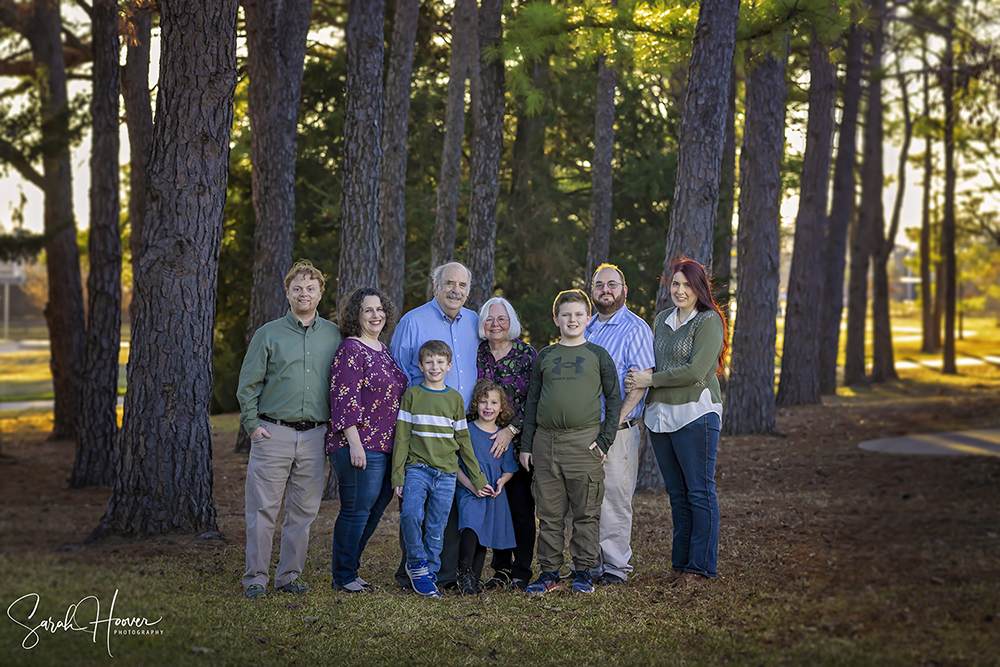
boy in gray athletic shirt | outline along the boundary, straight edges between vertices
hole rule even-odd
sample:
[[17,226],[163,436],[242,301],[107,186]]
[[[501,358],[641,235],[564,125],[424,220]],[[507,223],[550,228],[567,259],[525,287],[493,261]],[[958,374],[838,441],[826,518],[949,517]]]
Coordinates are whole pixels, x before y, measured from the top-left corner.
[[[541,571],[539,578],[525,589],[529,593],[544,593],[560,587],[559,570],[563,563],[564,530],[567,511],[571,512],[572,530],[570,553],[575,565],[573,591],[585,593],[593,592],[591,569],[596,566],[599,553],[599,522],[604,493],[604,459],[616,436],[621,400],[617,373],[613,359],[605,349],[586,340],[584,334],[591,315],[591,302],[583,291],[576,289],[560,292],[553,304],[554,321],[562,334],[560,341],[543,349],[538,355],[532,371],[526,402],[520,461],[526,469],[535,468],[532,488],[539,525],[537,556]],[[605,420],[601,423],[601,395],[605,398]]]

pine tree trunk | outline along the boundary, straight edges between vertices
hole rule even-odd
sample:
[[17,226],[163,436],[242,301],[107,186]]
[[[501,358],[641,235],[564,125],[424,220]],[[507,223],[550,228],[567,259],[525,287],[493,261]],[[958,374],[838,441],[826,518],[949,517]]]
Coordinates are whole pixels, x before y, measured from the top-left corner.
[[[456,237],[457,214],[461,180],[462,145],[465,134],[465,84],[469,69],[471,37],[476,25],[477,10],[475,0],[456,0],[452,21],[451,48],[445,119],[445,136],[442,150],[440,179],[438,186],[434,228],[431,245],[431,269],[453,260]],[[427,288],[427,299],[433,296],[433,287],[429,277]],[[402,310],[403,304],[399,302],[398,307]]]
[[[407,135],[411,92],[411,79],[419,6],[419,0],[397,0],[393,26],[391,49],[385,87],[385,113],[381,139],[383,152],[381,179],[379,282],[387,296],[401,309],[403,305],[406,228],[405,201],[407,158]],[[391,338],[395,323],[387,322],[382,338],[387,343]]]
[[143,252],[135,275],[137,316],[132,335],[124,415],[115,482],[108,508],[92,538],[111,532],[124,534],[216,531],[216,514],[212,491],[212,432],[208,414],[212,393],[212,352],[218,265],[229,161],[234,93],[238,77],[236,58],[237,0],[161,0],[161,54],[157,110],[148,169],[149,199]]
[[88,294],[89,299],[85,362],[81,385],[81,405],[76,457],[70,483],[72,489],[94,485],[111,487],[114,477],[114,457],[118,434],[117,405],[121,319],[121,275],[122,259],[119,214],[118,162],[119,146],[119,61],[118,8],[116,0],[94,0],[92,11],[93,91],[91,101],[92,133]]
[[41,120],[44,206],[44,232],[47,238],[45,249],[48,281],[48,302],[44,310],[48,328],[51,354],[50,363],[54,394],[54,424],[50,438],[54,440],[76,440],[80,405],[80,381],[85,351],[85,325],[77,232],[73,212],[71,170],[69,147],[69,112],[66,84],[66,72],[61,38],[62,24],[59,2],[37,0],[20,14],[25,22],[13,28],[29,39],[38,76],[38,93],[42,110]]
[[[944,261],[935,261],[934,278],[935,288],[933,314],[932,333],[932,340],[936,351],[941,350],[943,344],[942,325],[945,307],[945,272]],[[942,242],[939,238],[939,253],[940,255]]]
[[[923,159],[923,185],[920,234],[919,242],[922,337],[921,353],[933,353],[937,351],[934,340],[933,304],[931,270],[931,228],[930,209],[933,165],[932,142],[929,133],[925,139],[925,147]],[[930,119],[930,91],[929,66],[926,50],[926,39],[922,43],[922,61],[924,69],[923,79],[923,95],[924,117]]]
[[502,0],[484,0],[480,8],[478,25],[480,80],[481,87],[479,116],[477,120],[475,145],[472,160],[469,223],[468,266],[472,274],[467,307],[476,310],[494,294],[494,251],[497,223],[496,219],[504,112],[504,64],[502,58],[490,56],[487,52],[499,50],[502,38]]
[[736,79],[735,70],[731,73],[729,100],[726,116],[726,136],[722,158],[718,211],[715,223],[712,260],[713,296],[727,318],[731,319],[730,314],[732,267],[733,218],[735,199],[735,168],[736,146],[735,123],[736,101]]
[[892,339],[888,269],[888,263],[895,245],[895,240],[901,217],[903,200],[906,189],[906,173],[913,130],[906,79],[900,70],[900,55],[897,51],[896,65],[898,82],[901,92],[901,108],[903,113],[904,129],[903,143],[900,150],[897,175],[897,188],[888,233],[884,235],[881,223],[876,230],[875,243],[873,254],[873,359],[872,382],[882,382],[899,379],[894,364],[894,355]]
[[246,338],[248,342],[260,326],[284,315],[288,308],[283,279],[292,262],[292,249],[295,219],[295,158],[303,66],[312,0],[242,0],[246,21],[248,56],[248,114],[251,131],[252,197],[255,217],[253,273]]
[[[692,48],[683,114],[678,132],[679,144],[675,186],[663,268],[665,275],[672,261],[681,256],[686,256],[707,266],[711,265],[714,227],[717,214],[726,118],[740,4],[738,0],[702,0]],[[662,284],[658,291],[655,311],[659,312],[669,305],[669,288]]]
[[[149,76],[152,10],[149,6],[138,7],[141,0],[132,0],[128,6],[130,34],[126,42],[126,62],[121,69],[121,91],[129,142],[129,191],[128,212],[130,261],[133,267],[137,265],[142,246],[142,238],[146,213],[146,192],[145,188],[146,168],[152,137],[152,107],[148,80]],[[136,303],[134,299],[129,303],[129,320],[134,323]]]
[[344,125],[343,176],[340,204],[341,214],[341,248],[338,266],[338,286],[336,306],[338,310],[343,298],[360,286],[378,286],[379,249],[379,184],[382,160],[381,134],[384,106],[383,90],[384,22],[384,0],[350,0],[346,36],[347,48],[346,101]]
[[652,448],[648,430],[640,420],[640,457],[636,491],[665,491],[665,484],[659,466]]
[[867,32],[856,25],[848,31],[846,49],[846,68],[843,89],[843,107],[839,129],[838,148],[834,171],[832,199],[827,229],[823,262],[824,283],[820,319],[820,393],[826,395],[836,394],[836,370],[840,339],[840,329],[843,316],[844,276],[848,234],[856,200],[855,170],[857,159],[857,122],[862,92],[862,77],[864,65],[864,47]]
[[[285,295],[284,276],[291,264],[295,219],[295,159],[303,66],[312,0],[243,0],[248,48],[248,114],[251,130],[252,199],[255,217],[254,236],[254,254],[246,339],[247,344],[260,326],[283,315],[288,307]],[[245,429],[238,429],[235,452],[248,452],[252,445]]]
[[746,116],[740,160],[740,199],[739,203],[737,309],[733,336],[731,373],[728,390],[724,429],[727,434],[772,433],[776,432],[774,382],[774,366],[779,280],[779,211],[781,196],[780,168],[784,145],[784,119],[787,88],[784,79],[787,56],[765,55],[753,64],[746,83]]
[[834,122],[834,107],[837,96],[836,68],[830,59],[828,50],[813,33],[810,49],[810,81],[808,95],[809,110],[806,142],[801,179],[800,201],[796,219],[794,245],[789,278],[780,379],[776,402],[782,406],[820,403],[819,366],[820,300],[816,296],[823,293],[823,274],[821,269],[827,220],[827,196],[830,180],[830,160]]
[[944,265],[943,280],[940,284],[944,295],[943,374],[957,374],[955,355],[956,280],[957,276],[955,245],[956,236],[955,197],[956,179],[954,130],[957,116],[954,103],[953,43],[955,0],[948,0],[946,12],[947,16],[947,29],[944,55],[941,70],[941,91],[944,108],[944,138],[945,170],[944,203],[941,237],[941,254]]
[[[881,71],[883,37],[881,28],[873,28],[870,40],[872,52],[868,65],[868,96],[865,116],[861,198],[856,221],[851,233],[851,254],[845,351],[844,384],[848,386],[866,384],[865,335],[868,304],[868,277],[871,254],[874,248],[876,230],[881,228],[883,217],[882,193],[883,189]],[[885,0],[874,0],[871,4],[872,21],[881,23],[885,14]]]
[[323,493],[322,500],[335,500],[339,499],[339,484],[336,472],[328,462],[326,465],[326,479]]
[[607,66],[606,55],[599,56],[595,104],[594,154],[593,152],[589,240],[584,278],[586,291],[590,293],[590,282],[597,266],[608,261],[612,223],[612,166],[614,142],[615,104],[615,91],[617,75],[614,69]]

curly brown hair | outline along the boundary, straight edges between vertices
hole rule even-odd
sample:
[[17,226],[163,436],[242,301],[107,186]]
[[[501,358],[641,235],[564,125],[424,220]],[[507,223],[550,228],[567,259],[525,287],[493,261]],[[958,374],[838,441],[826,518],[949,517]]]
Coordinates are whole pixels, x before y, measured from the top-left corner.
[[385,317],[385,326],[390,326],[394,321],[396,313],[395,307],[391,300],[377,288],[369,287],[359,287],[351,294],[344,305],[339,316],[339,326],[344,337],[357,336],[361,335],[360,315],[363,302],[366,297],[374,296],[379,298]]
[[498,426],[503,427],[507,426],[513,418],[514,414],[513,408],[508,396],[501,386],[494,381],[488,378],[480,378],[475,385],[469,405],[467,416],[470,422],[479,418],[478,411],[478,404],[481,399],[488,395],[489,391],[496,391],[500,397],[500,412],[496,420]]

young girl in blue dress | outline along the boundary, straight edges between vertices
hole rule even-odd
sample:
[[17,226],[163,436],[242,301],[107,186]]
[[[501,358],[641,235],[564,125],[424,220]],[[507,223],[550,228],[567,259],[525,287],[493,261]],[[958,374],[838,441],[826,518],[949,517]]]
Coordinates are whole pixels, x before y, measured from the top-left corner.
[[462,594],[476,594],[482,592],[481,576],[484,566],[487,548],[508,549],[516,546],[509,505],[503,487],[518,469],[511,449],[507,449],[498,459],[490,452],[494,441],[489,438],[509,422],[514,412],[505,391],[492,380],[481,378],[475,385],[469,408],[469,431],[478,463],[490,485],[477,492],[468,476],[464,462],[460,462],[460,468],[457,474],[457,494],[460,537],[458,568],[458,586]]

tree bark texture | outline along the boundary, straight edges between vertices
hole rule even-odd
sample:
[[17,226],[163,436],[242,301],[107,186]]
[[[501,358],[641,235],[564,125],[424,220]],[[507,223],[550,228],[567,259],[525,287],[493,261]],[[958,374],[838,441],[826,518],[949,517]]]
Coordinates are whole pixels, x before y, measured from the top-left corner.
[[312,0],[241,0],[245,12],[248,49],[248,113],[251,131],[252,197],[255,217],[253,273],[246,338],[248,342],[260,326],[284,315],[288,307],[283,279],[292,262],[292,249],[295,219],[295,158],[303,66]]
[[606,56],[602,54],[598,61],[597,85],[595,97],[595,118],[590,215],[590,226],[585,274],[585,290],[590,293],[590,282],[597,267],[608,260],[610,249],[610,240],[612,224],[612,170],[614,139],[616,73],[613,67],[607,67]]
[[[385,86],[385,114],[382,133],[383,160],[381,178],[379,282],[384,292],[399,308],[403,307],[406,229],[405,203],[408,123],[411,93],[411,78],[420,0],[397,0],[393,26],[390,56]],[[391,338],[395,323],[388,321],[382,339],[388,342]]]
[[502,0],[484,0],[480,6],[478,26],[480,81],[480,106],[476,129],[476,140],[472,160],[469,214],[468,266],[473,275],[467,306],[475,310],[494,294],[494,250],[497,224],[496,215],[499,192],[499,172],[502,149],[504,110],[504,64],[502,58],[487,56],[487,50],[499,50],[502,37]]
[[956,180],[954,131],[956,118],[954,99],[953,43],[955,0],[949,0],[946,11],[947,19],[946,41],[941,70],[941,90],[944,108],[944,155],[945,169],[944,206],[941,235],[941,253],[944,266],[943,279],[940,283],[944,295],[943,374],[957,374],[955,351],[956,286],[957,272],[955,246],[956,234],[955,201]]
[[[288,308],[283,278],[291,264],[295,219],[295,159],[303,67],[312,0],[243,0],[248,48],[248,114],[251,130],[251,187],[255,221],[252,277],[246,337],[247,344],[260,326],[283,315]],[[239,429],[235,448],[236,452],[248,452],[252,445],[245,429]]]
[[904,195],[906,190],[906,171],[913,131],[913,124],[910,113],[908,92],[905,76],[900,72],[899,55],[898,53],[896,62],[898,82],[901,92],[901,105],[904,123],[904,135],[899,157],[897,175],[897,186],[888,234],[884,232],[881,224],[876,230],[873,254],[873,349],[872,382],[882,382],[898,379],[898,375],[895,369],[890,316],[890,301],[888,271],[888,263],[895,245],[895,239],[899,227]]
[[712,259],[713,296],[725,315],[729,320],[731,295],[732,266],[733,219],[735,199],[735,174],[736,144],[735,123],[736,101],[736,79],[735,70],[731,73],[729,99],[726,116],[726,136],[722,156],[718,210],[715,225]]
[[821,404],[819,380],[819,324],[821,300],[816,296],[823,293],[822,257],[827,221],[827,207],[830,178],[830,161],[837,90],[836,67],[830,60],[828,47],[820,42],[814,34],[810,46],[810,81],[808,95],[809,110],[806,141],[801,178],[800,198],[795,227],[794,247],[789,276],[780,380],[776,401],[778,405]]
[[824,274],[823,295],[821,302],[821,319],[819,356],[820,392],[825,395],[836,394],[836,371],[840,340],[840,329],[843,315],[844,278],[848,233],[852,216],[855,212],[856,192],[855,176],[857,143],[857,123],[862,93],[862,81],[866,32],[856,25],[848,31],[846,46],[846,68],[843,89],[843,106],[838,136],[838,147],[834,170],[832,198],[826,236],[822,270]]
[[[663,274],[668,273],[670,264],[678,257],[686,256],[710,267],[712,258],[713,232],[717,214],[722,155],[725,139],[725,127],[739,10],[739,0],[702,0],[692,48],[683,114],[679,130],[678,160],[670,226],[667,235]],[[658,291],[655,310],[659,312],[669,305],[669,287],[662,284]]]
[[109,505],[94,538],[106,532],[131,533],[195,532],[216,530],[216,514],[212,492],[212,433],[208,415],[212,391],[212,352],[218,263],[227,180],[234,93],[237,81],[236,42],[237,0],[161,0],[161,55],[157,105],[148,171],[148,217],[134,285],[138,302],[128,369],[129,388],[126,396],[116,478]]
[[[933,167],[932,140],[929,132],[925,138],[925,146],[923,160],[923,184],[919,251],[921,287],[922,340],[921,351],[925,353],[935,353],[937,349],[934,337],[933,302],[931,279],[931,213],[930,208]],[[924,73],[922,78],[924,117],[930,119],[930,84],[929,65],[927,57],[926,39],[922,43],[922,61]]]
[[[150,59],[152,8],[139,7],[140,0],[134,0],[129,5],[128,23],[129,27],[126,43],[126,62],[121,69],[121,91],[129,142],[130,159],[128,214],[130,255],[133,267],[137,265],[146,214],[146,168],[152,137],[152,109],[150,92],[148,83]],[[129,309],[130,321],[134,323],[136,302],[132,300]]]
[[[861,198],[857,218],[851,233],[851,251],[845,352],[844,385],[866,384],[865,336],[870,258],[874,247],[875,230],[881,227],[884,214],[882,202],[883,177],[882,150],[881,54],[883,40],[881,27],[873,27],[870,40],[872,51],[868,66],[868,96],[865,116]],[[873,23],[880,24],[884,16],[885,0],[873,0],[871,7]]]
[[379,251],[379,184],[382,161],[381,137],[384,107],[383,89],[384,25],[384,0],[350,0],[346,31],[347,63],[345,99],[343,178],[340,203],[341,215],[341,249],[338,267],[337,309],[344,297],[360,286],[378,286]]
[[779,280],[779,211],[781,195],[780,170],[784,144],[784,117],[787,92],[785,81],[786,55],[765,55],[753,64],[746,83],[746,116],[740,160],[740,202],[739,206],[737,310],[732,345],[732,359],[724,428],[727,434],[770,433],[776,432],[774,382],[774,367]]
[[[452,18],[451,47],[445,118],[445,133],[441,159],[441,170],[438,186],[434,228],[431,245],[431,269],[454,260],[457,217],[462,169],[462,147],[465,134],[465,100],[466,80],[469,74],[470,50],[478,13],[475,0],[456,0]],[[433,296],[433,285],[428,277],[427,299]]]
[[121,278],[122,256],[119,214],[119,65],[118,8],[116,0],[95,0],[92,6],[93,91],[91,101],[92,133],[88,294],[89,304],[79,429],[75,462],[70,482],[72,489],[93,485],[111,486],[114,478],[114,455],[118,437],[117,404],[121,319]]
[[41,139],[42,175],[31,178],[44,192],[44,227],[48,289],[48,302],[44,311],[48,328],[51,354],[50,363],[54,394],[54,424],[50,439],[75,439],[77,435],[80,392],[79,378],[82,372],[85,349],[85,331],[82,289],[75,221],[73,216],[71,170],[69,150],[69,112],[66,84],[66,72],[61,37],[62,24],[59,2],[36,0],[30,4],[17,4],[4,0],[4,23],[30,41],[34,70],[40,73],[36,78],[41,109]]

